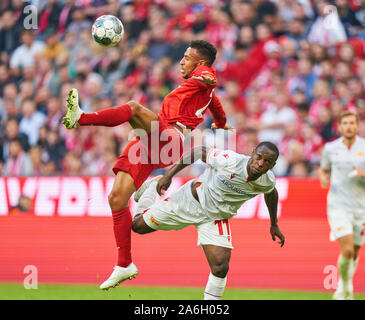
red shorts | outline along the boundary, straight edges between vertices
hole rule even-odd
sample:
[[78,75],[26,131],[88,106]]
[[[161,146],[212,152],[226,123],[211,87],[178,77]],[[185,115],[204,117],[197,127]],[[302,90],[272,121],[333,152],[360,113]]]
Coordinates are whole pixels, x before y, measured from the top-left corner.
[[148,135],[137,137],[130,141],[114,164],[113,171],[116,175],[120,170],[130,174],[134,180],[136,191],[150,175],[154,170],[166,167],[178,161],[182,155],[183,151],[183,142],[180,135],[175,128],[159,117],[158,128],[152,129]]

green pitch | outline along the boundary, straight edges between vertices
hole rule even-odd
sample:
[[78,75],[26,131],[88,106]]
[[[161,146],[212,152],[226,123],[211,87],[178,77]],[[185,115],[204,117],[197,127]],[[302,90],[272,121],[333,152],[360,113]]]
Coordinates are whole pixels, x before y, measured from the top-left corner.
[[[142,287],[120,286],[114,289],[107,291],[100,290],[97,286],[85,285],[53,285],[39,284],[37,289],[25,289],[23,285],[19,284],[0,284],[0,300],[101,300],[105,299],[110,300],[202,300],[203,296],[203,288],[156,287]],[[227,288],[224,293],[223,299],[228,300],[331,300],[332,293],[294,291],[274,290],[256,290],[234,289]],[[365,300],[365,294],[355,294],[355,300]]]

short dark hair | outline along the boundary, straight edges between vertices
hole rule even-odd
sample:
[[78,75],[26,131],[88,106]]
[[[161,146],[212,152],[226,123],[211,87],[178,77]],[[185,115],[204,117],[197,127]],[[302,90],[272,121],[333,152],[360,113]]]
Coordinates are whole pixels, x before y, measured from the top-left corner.
[[216,58],[217,50],[215,46],[208,42],[203,40],[194,40],[189,43],[189,47],[196,49],[197,49],[198,53],[207,61],[209,66],[211,66],[214,62]]
[[274,152],[275,152],[276,156],[276,160],[278,158],[280,153],[279,150],[276,145],[268,141],[264,141],[260,143],[256,146],[255,151],[256,152],[259,148],[264,147],[268,148],[269,149]]

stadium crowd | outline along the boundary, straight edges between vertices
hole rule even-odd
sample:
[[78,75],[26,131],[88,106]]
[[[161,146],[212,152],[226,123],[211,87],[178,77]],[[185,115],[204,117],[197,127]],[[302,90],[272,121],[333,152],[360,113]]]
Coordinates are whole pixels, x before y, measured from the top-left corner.
[[[316,177],[323,143],[339,136],[336,120],[341,111],[347,109],[356,111],[361,117],[360,135],[365,137],[365,0],[271,0],[231,0],[182,1],[178,0],[3,0],[0,4],[0,172],[7,176],[40,175],[112,175],[112,166],[128,139],[131,129],[129,124],[113,128],[97,127],[85,127],[68,131],[61,125],[68,91],[74,87],[79,90],[81,109],[90,112],[122,104],[133,99],[158,113],[163,97],[180,84],[179,62],[192,39],[204,39],[214,44],[219,51],[215,65],[219,83],[216,91],[226,112],[228,123],[237,129],[226,138],[233,139],[238,152],[250,154],[259,141],[268,140],[277,144],[281,153],[275,172],[278,176]],[[111,14],[120,18],[125,28],[124,38],[117,47],[102,48],[91,39],[91,27],[94,19],[103,14]],[[30,4],[38,8],[35,29],[24,29],[24,22],[30,12],[24,9]],[[194,134],[199,136],[213,121],[209,116]],[[198,173],[192,166],[184,175]]]

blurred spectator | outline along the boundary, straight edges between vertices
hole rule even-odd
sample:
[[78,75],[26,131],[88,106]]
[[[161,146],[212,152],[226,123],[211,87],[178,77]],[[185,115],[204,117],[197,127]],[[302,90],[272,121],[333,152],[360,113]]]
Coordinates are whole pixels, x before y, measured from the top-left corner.
[[29,151],[29,156],[32,164],[33,170],[33,174],[38,176],[42,175],[42,164],[43,166],[42,159],[42,149],[38,146],[33,146]]
[[134,43],[138,38],[143,29],[147,28],[146,27],[145,21],[141,21],[136,17],[134,5],[127,3],[126,5],[122,6],[121,11],[121,18],[123,22],[125,28],[125,32],[126,36],[131,43]]
[[39,128],[45,123],[46,119],[45,115],[36,110],[35,102],[31,100],[25,100],[22,104],[22,118],[19,124],[19,128],[20,132],[25,133],[28,137],[30,146],[34,146],[37,143],[39,134]]
[[[122,104],[132,99],[140,102],[155,112],[160,112],[162,98],[181,83],[179,63],[190,41],[194,39],[209,40],[217,46],[218,52],[214,66],[217,70],[218,85],[215,91],[221,100],[229,121],[237,131],[221,138],[235,143],[238,152],[251,153],[253,146],[264,138],[278,143],[280,154],[275,170],[276,174],[303,177],[316,175],[318,157],[322,144],[338,136],[337,119],[342,110],[351,109],[360,115],[360,135],[365,136],[365,58],[365,1],[255,0],[209,1],[205,2],[172,0],[164,1],[141,0],[135,1],[99,0],[43,0],[30,2],[38,7],[38,31],[24,30],[24,8],[29,2],[20,0],[0,1],[0,169],[9,167],[9,140],[20,140],[24,151],[30,150],[34,175],[72,174],[110,175],[113,162],[128,141],[129,125],[106,129],[94,127],[68,131],[61,124],[68,92],[73,87],[79,90],[80,105],[86,111],[92,112]],[[97,45],[90,35],[91,23],[101,14],[112,14],[119,16],[125,27],[124,38],[117,47],[105,48]],[[196,143],[202,140],[202,133],[212,124],[209,114],[196,133]],[[204,166],[198,165],[181,174],[199,174]],[[336,5],[338,15],[331,15],[331,5]]]
[[18,123],[16,119],[10,119],[6,122],[5,129],[5,134],[3,144],[3,156],[6,161],[8,159],[9,149],[9,145],[10,141],[15,140],[19,141],[23,150],[27,152],[28,151],[30,147],[28,137],[27,135],[19,131],[19,127]]
[[62,171],[58,171],[54,162],[50,160],[45,160],[43,163],[42,168],[42,172],[44,176],[50,176],[59,175],[59,174],[63,175],[65,174],[62,169]]
[[15,48],[19,46],[20,42],[18,41],[20,40],[21,26],[17,22],[17,17],[12,10],[9,9],[3,12],[0,18],[0,53],[6,53],[7,57],[13,52]]
[[322,148],[324,144],[324,140],[316,131],[316,125],[308,120],[307,122],[303,124],[301,132],[301,137],[303,141],[303,146],[304,158],[308,163],[315,164],[319,164],[321,155]]
[[0,101],[0,118],[1,116],[0,122],[0,126],[6,123],[7,120],[12,118],[16,120],[18,122],[21,120],[22,116],[19,109],[18,108],[15,104],[14,100],[7,98],[6,98],[2,101]]
[[65,49],[63,44],[59,41],[59,37],[57,33],[56,34],[56,29],[48,29],[45,33],[45,45],[44,49],[41,53],[41,55],[53,61],[61,54],[63,53]]
[[9,158],[4,166],[3,171],[3,175],[8,176],[28,176],[33,174],[33,169],[31,161],[28,154],[23,149],[20,141],[16,139],[9,141]]
[[228,99],[233,103],[234,109],[237,112],[242,111],[244,112],[246,107],[246,103],[244,98],[241,92],[239,85],[236,81],[228,81],[225,86],[226,93],[227,95],[226,99]]
[[340,20],[336,10],[330,7],[330,1],[318,0],[316,6],[318,16],[311,27],[309,32],[308,37],[309,42],[318,44],[326,46],[330,46],[347,40],[345,29]]
[[39,16],[38,20],[39,20],[37,32],[41,35],[47,31],[50,30],[57,30],[57,29],[59,22],[60,15],[62,8],[60,4],[59,4],[57,0],[47,0],[44,7],[42,9],[39,14]]
[[72,21],[69,25],[67,29],[68,31],[74,33],[72,34],[76,35],[76,39],[78,39],[81,33],[81,31],[86,30],[90,33],[91,27],[92,25],[90,21],[86,19],[85,11],[81,8],[77,8],[77,7],[73,10],[72,15]]
[[304,178],[309,176],[309,171],[310,173],[309,167],[307,162],[303,161],[300,161],[293,163],[287,173],[287,175],[298,178]]
[[21,76],[21,69],[30,65],[34,65],[35,61],[35,56],[44,50],[45,45],[43,41],[37,40],[34,35],[32,30],[23,30],[21,34],[21,39],[22,45],[21,45],[15,49],[10,58],[10,66],[12,74],[16,76]]
[[21,195],[19,198],[18,203],[17,205],[11,208],[10,207],[9,214],[12,215],[18,215],[24,213],[31,213],[32,211],[33,202],[31,198],[27,197],[28,196]]
[[7,64],[0,64],[0,97],[2,97],[3,96],[4,88],[7,84],[11,83],[15,83],[15,79],[16,80],[11,74]]
[[344,26],[347,34],[349,36],[358,35],[356,34],[360,33],[364,26],[360,23],[354,10],[350,7],[349,2],[350,1],[344,0],[335,0],[335,5],[337,9],[340,20]]
[[72,152],[70,152],[65,155],[63,166],[63,173],[66,175],[75,175],[75,176],[84,174],[83,173],[82,170],[82,165],[80,157],[76,154]]
[[318,111],[318,119],[317,123],[318,129],[317,129],[319,133],[325,141],[327,141],[331,140],[337,136],[338,135],[336,127],[337,123],[336,119],[333,119],[331,109],[325,106],[321,106]]
[[260,120],[260,124],[259,141],[270,141],[274,143],[278,143],[282,139],[284,135],[284,128],[289,124],[296,121],[296,115],[292,108],[288,104],[288,100],[287,96],[283,93],[278,93],[277,96],[272,99],[267,108],[263,113]]
[[73,12],[76,8],[75,4],[76,0],[66,0],[64,1],[64,5],[59,14],[59,19],[57,29],[57,33],[59,36],[63,36],[67,27],[68,27],[72,20],[72,16]]
[[47,126],[53,130],[58,130],[59,126],[60,126],[63,115],[61,111],[61,106],[62,106],[61,102],[58,97],[50,97],[48,101],[47,100],[46,111],[46,116],[47,114],[46,122]]
[[66,153],[66,150],[65,143],[62,138],[59,137],[59,133],[58,130],[52,130],[48,132],[47,138],[44,146],[44,150],[46,154],[45,157],[47,161],[49,160],[53,162],[58,170],[62,170],[62,160]]
[[347,108],[359,113],[360,117],[364,118],[365,114],[365,92],[364,87],[360,78],[356,76],[352,76],[347,80],[347,84],[349,91],[350,95],[350,99],[348,101],[346,106]]

